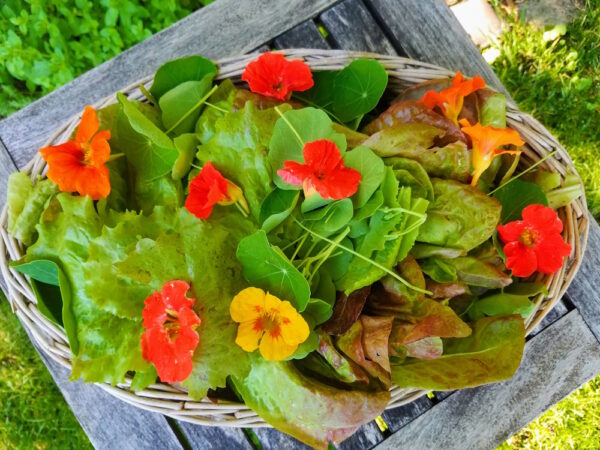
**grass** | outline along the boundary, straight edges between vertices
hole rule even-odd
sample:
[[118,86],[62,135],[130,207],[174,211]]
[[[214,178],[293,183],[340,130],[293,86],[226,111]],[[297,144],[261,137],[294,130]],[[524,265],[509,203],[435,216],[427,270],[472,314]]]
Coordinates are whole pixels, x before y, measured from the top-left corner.
[[[552,29],[536,29],[522,22],[513,15],[503,15],[509,28],[504,31],[498,46],[492,50],[498,55],[492,66],[521,109],[532,114],[552,132],[569,152],[585,185],[589,209],[598,221],[600,217],[600,79],[600,0],[588,1],[586,9],[575,21],[566,27],[558,26]],[[500,446],[499,450],[518,449],[600,449],[600,375],[553,407]],[[492,2],[498,10],[498,2]]]
[[53,449],[92,449],[91,444],[61,394],[17,319],[13,314],[6,299],[0,293],[0,449],[34,449],[38,450]]

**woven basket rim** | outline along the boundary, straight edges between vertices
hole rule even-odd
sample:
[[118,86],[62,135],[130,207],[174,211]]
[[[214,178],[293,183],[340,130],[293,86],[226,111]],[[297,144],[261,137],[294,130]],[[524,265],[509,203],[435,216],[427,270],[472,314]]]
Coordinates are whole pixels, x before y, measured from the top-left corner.
[[[210,426],[249,427],[270,427],[267,423],[244,404],[220,400],[217,404],[208,399],[193,400],[182,386],[158,383],[138,392],[130,391],[131,377],[126,377],[125,382],[114,386],[103,383],[96,384],[121,400],[143,409],[164,414],[179,420]],[[38,345],[47,355],[67,369],[71,369],[69,344],[64,331],[52,323],[39,312],[31,286],[26,277],[9,266],[9,262],[21,258],[25,247],[7,232],[8,213],[6,205],[0,216],[0,256],[1,260],[0,269],[8,287],[9,298],[13,311],[31,334]],[[408,58],[355,51],[310,49],[293,49],[277,51],[289,57],[302,59],[314,70],[339,70],[355,58],[364,57],[377,59],[388,71],[389,79],[388,90],[398,91],[420,82],[452,76],[454,72],[442,67]],[[586,246],[589,224],[585,194],[557,211],[564,224],[563,237],[572,245],[573,251],[560,271],[550,276],[539,275],[536,280],[544,282],[548,289],[549,295],[539,294],[535,299],[535,310],[526,322],[527,333],[531,332],[560,299],[573,279],[581,263]],[[556,149],[556,154],[542,163],[542,167],[558,172],[563,179],[568,174],[578,175],[569,154],[546,129],[530,115],[521,112],[511,99],[507,100],[507,126],[518,131],[526,144],[523,148],[522,161],[530,165]],[[219,71],[216,79],[232,78],[238,80],[247,63],[257,57],[257,53],[216,60]],[[427,392],[419,389],[403,389],[392,387],[389,409],[411,402]],[[64,123],[43,146],[55,144],[67,140],[79,122],[81,114],[77,114]],[[38,152],[23,169],[34,180],[36,176],[45,174],[45,162]],[[150,86],[153,76],[148,76],[120,90],[131,99],[143,100],[139,85]],[[114,93],[94,104],[94,108],[101,108],[116,101]]]

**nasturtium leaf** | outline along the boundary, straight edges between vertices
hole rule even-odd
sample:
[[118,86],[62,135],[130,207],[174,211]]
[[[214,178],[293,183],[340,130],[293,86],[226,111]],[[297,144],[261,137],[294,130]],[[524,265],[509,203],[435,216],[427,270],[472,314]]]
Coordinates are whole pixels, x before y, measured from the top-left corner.
[[312,293],[314,297],[326,302],[332,306],[335,302],[336,296],[336,290],[331,276],[326,268],[323,265],[318,272],[318,282],[316,285],[316,289],[311,289],[311,293]]
[[34,241],[36,234],[36,227],[49,199],[58,192],[57,186],[51,181],[38,179],[34,186],[28,175],[23,172],[17,172],[10,175],[8,183],[7,203],[8,205],[8,221],[9,219],[8,231],[16,238],[26,245],[31,245]]
[[[347,271],[353,256],[351,253],[344,251],[336,252],[326,260],[322,267],[327,271],[333,281],[335,281],[343,277]],[[348,238],[344,238],[339,244],[351,250],[354,250],[353,242]],[[324,298],[323,294],[320,298]],[[335,292],[335,285],[334,290]]]
[[342,229],[353,218],[353,209],[352,202],[349,198],[336,201],[316,210],[303,214],[302,220],[306,226],[319,235],[327,237]]
[[333,83],[333,113],[343,122],[349,122],[371,111],[377,105],[387,86],[388,78],[387,72],[380,63],[374,60],[361,58],[353,61],[341,71],[336,76]]
[[301,204],[301,213],[305,214],[317,209],[325,206],[331,203],[334,200],[324,198],[317,192],[315,192],[310,195],[304,198]]
[[427,221],[420,227],[417,240],[423,242],[443,247],[450,247],[468,251],[489,239],[492,235],[500,219],[501,207],[500,203],[474,187],[452,180],[432,179],[434,190],[435,200],[430,205],[427,211]]
[[383,160],[376,155],[368,148],[363,146],[359,146],[345,154],[344,161],[345,165],[358,171],[361,175],[360,183],[358,187],[358,191],[352,196],[352,200],[356,208],[360,208],[364,206],[378,188],[383,180],[384,176],[384,165]]
[[178,152],[170,138],[151,121],[131,102],[123,94],[118,93],[117,98],[122,107],[117,123],[117,132],[115,137],[117,142],[117,148],[125,153],[128,159],[134,167],[140,178],[147,182],[170,172],[178,156]]
[[197,147],[199,143],[197,136],[193,133],[186,133],[188,134],[183,134],[174,138],[173,142],[179,154],[172,168],[171,176],[174,180],[178,180],[184,177],[190,170],[197,151]]
[[[277,170],[283,168],[284,162],[289,160],[304,163],[303,148],[306,143],[321,139],[328,139],[334,141],[343,156],[346,149],[346,140],[344,135],[334,131],[332,121],[324,111],[310,107],[294,110],[282,106],[278,107],[283,113],[283,117],[276,121],[269,147],[268,159],[273,170],[275,183],[282,189],[300,189],[301,187],[287,184],[276,174]],[[302,142],[298,138],[293,130],[297,132]]]
[[546,286],[543,282],[538,281],[534,282],[514,282],[505,288],[504,288],[503,292],[515,295],[521,295],[529,297],[532,297],[542,293],[548,295],[548,290]]
[[487,316],[503,316],[515,314],[520,314],[525,321],[535,309],[535,305],[526,295],[520,295],[504,293],[497,293],[474,301],[468,310],[468,315],[471,320],[477,320]]
[[243,267],[243,274],[249,284],[269,292],[281,299],[290,301],[295,308],[300,312],[304,311],[310,298],[310,288],[307,281],[301,274],[282,253],[271,246],[264,231],[260,230],[241,240],[237,250],[237,257]]
[[39,259],[24,263],[16,262],[9,265],[16,270],[30,277],[31,278],[46,284],[57,286],[59,285],[58,276],[58,267],[54,261]]
[[520,220],[522,210],[527,206],[533,204],[541,204],[547,207],[548,203],[547,198],[542,189],[536,184],[518,179],[514,179],[509,183],[497,190],[493,195],[502,205],[501,220],[503,224],[516,220]]
[[213,62],[199,55],[194,55],[181,58],[170,61],[162,65],[155,74],[153,84],[149,90],[155,99],[160,100],[163,94],[177,86],[187,81],[198,81],[208,74],[216,74],[217,68]]
[[458,279],[471,286],[478,286],[490,289],[502,288],[512,283],[512,278],[501,270],[490,263],[470,256],[461,256],[461,257],[439,260],[447,265],[455,268]]
[[[285,360],[301,360],[307,357],[307,355],[315,351],[319,344],[318,333],[317,335],[316,331],[311,329],[310,333],[307,339],[299,345],[294,353],[288,358]],[[312,322],[308,321],[309,327],[313,328]]]
[[473,324],[473,332],[471,336],[444,340],[444,355],[432,360],[408,359],[404,364],[392,366],[392,379],[397,386],[404,388],[417,388],[431,390],[447,390],[467,388],[504,380],[511,377],[519,366],[525,342],[525,328],[521,316],[512,316],[483,318]]
[[62,299],[61,292],[59,287],[51,284],[47,284],[33,279],[30,282],[37,302],[37,306],[40,313],[53,323],[59,326],[62,326]]
[[312,73],[314,85],[311,89],[301,92],[296,92],[293,94],[293,98],[297,99],[308,105],[323,109],[329,112],[332,111],[334,80],[339,72],[333,71],[316,71]]
[[300,196],[299,192],[284,190],[276,188],[270,193],[265,198],[262,203],[259,215],[259,222],[263,230],[268,233],[288,218],[295,207]]
[[261,205],[264,199],[273,188],[272,181],[272,172],[267,159],[267,149],[274,129],[274,125],[279,117],[276,111],[272,108],[261,110],[257,109],[252,102],[247,102],[243,109],[228,113],[217,120],[215,127],[215,133],[209,141],[198,148],[197,157],[203,164],[209,161],[221,172],[223,176],[240,186],[249,205],[253,218],[258,219]]
[[323,300],[316,298],[311,298],[308,303],[305,310],[302,312],[303,317],[310,317],[315,324],[318,325],[322,323],[327,321],[331,317],[333,310],[333,303],[329,303]]
[[205,75],[200,81],[187,81],[175,87],[164,94],[159,100],[159,104],[162,114],[162,122],[165,129],[170,130],[175,135],[192,132],[200,115],[203,105],[199,103],[206,95],[212,87],[213,73]]
[[304,375],[290,362],[269,362],[252,354],[252,369],[246,379],[233,378],[234,385],[247,406],[256,412],[270,424],[279,430],[289,434],[314,447],[326,449],[329,442],[338,443],[354,432],[357,427],[372,420],[383,412],[390,397],[389,390],[370,392],[355,390],[340,389],[330,386]]

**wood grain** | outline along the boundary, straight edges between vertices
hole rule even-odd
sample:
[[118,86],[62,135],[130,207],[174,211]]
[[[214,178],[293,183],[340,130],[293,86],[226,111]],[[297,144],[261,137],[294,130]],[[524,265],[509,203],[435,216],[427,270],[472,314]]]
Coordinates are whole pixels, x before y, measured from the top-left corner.
[[246,1],[232,0],[220,0],[195,12],[178,22],[76,79],[0,122],[0,136],[19,168],[24,166],[37,150],[58,127],[89,104],[107,96],[152,73],[165,61],[181,56],[192,54],[201,54],[213,58],[242,54],[258,47],[274,37],[315,16],[338,0],[289,0],[283,1],[261,0]]
[[226,447],[229,450],[252,450],[253,448],[250,444],[243,431],[239,428],[215,427],[204,426],[188,423],[190,422],[177,421],[178,424],[187,439],[194,448],[201,448],[204,450],[220,450]]
[[521,365],[514,377],[504,382],[473,389],[458,391],[423,414],[375,448],[379,450],[409,448],[414,450],[440,448],[446,450],[470,448],[479,449],[493,449],[507,438],[600,371],[600,346],[577,310],[573,310],[527,343]]
[[422,396],[416,400],[400,407],[385,411],[382,415],[384,421],[392,433],[398,430],[406,425],[431,408],[433,404],[432,403],[427,396]]
[[391,55],[398,55],[392,44],[386,37],[383,32],[365,6],[361,0],[345,0],[322,13],[319,18],[323,25],[329,33],[331,39],[337,48],[349,50],[356,50],[373,52]]
[[494,72],[482,57],[478,50],[443,0],[404,0],[400,1],[390,0],[365,0],[366,4],[388,36],[395,47],[401,49],[410,57],[435,64],[455,70],[460,70],[471,76],[479,74],[492,86],[508,95],[506,90]]
[[312,19],[298,25],[274,39],[274,44],[277,49],[296,48],[306,48],[327,49],[331,48]]
[[253,430],[261,443],[262,447],[262,450],[286,450],[290,449],[299,450],[309,450],[312,448],[290,436],[272,428],[254,428]]
[[575,278],[567,291],[569,298],[583,317],[585,321],[600,342],[600,228],[594,218],[590,216],[590,226],[586,252],[583,258],[582,264]]

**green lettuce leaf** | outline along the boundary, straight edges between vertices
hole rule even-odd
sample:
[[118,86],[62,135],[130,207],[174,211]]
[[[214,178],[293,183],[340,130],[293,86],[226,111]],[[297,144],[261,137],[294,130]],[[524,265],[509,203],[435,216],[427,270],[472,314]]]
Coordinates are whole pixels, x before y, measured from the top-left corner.
[[249,205],[253,217],[258,220],[261,205],[263,200],[272,189],[271,176],[271,170],[267,157],[267,149],[273,132],[273,127],[279,116],[273,108],[262,110],[257,109],[252,102],[247,102],[243,109],[229,113],[217,120],[214,136],[205,144],[200,146],[196,157],[203,163],[210,161],[225,177],[240,186]]
[[219,85],[217,89],[209,98],[207,102],[217,108],[209,106],[203,110],[195,126],[195,133],[202,144],[206,144],[215,133],[215,129],[216,121],[232,110],[233,103],[237,90],[230,79],[226,79]]
[[335,388],[305,376],[289,362],[268,362],[258,357],[252,357],[252,370],[246,379],[234,378],[235,387],[247,405],[278,430],[285,432],[316,448],[326,449],[329,440],[338,443],[353,433],[357,427],[372,420],[384,411],[390,396],[389,391],[367,392]]
[[404,364],[392,366],[392,377],[395,384],[404,388],[417,388],[431,390],[443,390],[460,389],[505,380],[514,374],[520,364],[525,341],[525,328],[521,316],[509,316],[484,318],[474,323],[472,335],[465,338],[449,339],[444,340],[444,355],[434,360],[408,359]]
[[435,199],[427,210],[427,221],[420,227],[417,240],[438,246],[455,248],[467,251],[472,249],[489,239],[492,235],[500,219],[501,207],[500,203],[474,187],[452,180],[432,179]]

